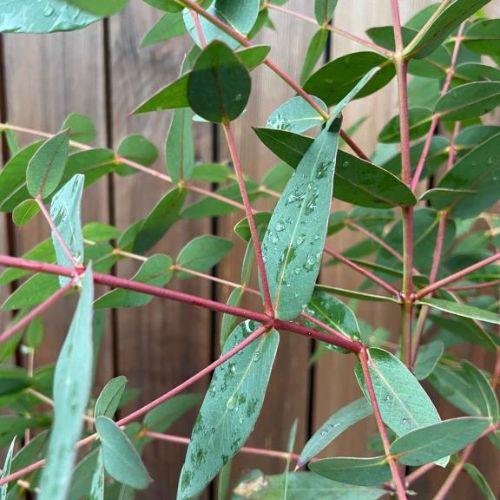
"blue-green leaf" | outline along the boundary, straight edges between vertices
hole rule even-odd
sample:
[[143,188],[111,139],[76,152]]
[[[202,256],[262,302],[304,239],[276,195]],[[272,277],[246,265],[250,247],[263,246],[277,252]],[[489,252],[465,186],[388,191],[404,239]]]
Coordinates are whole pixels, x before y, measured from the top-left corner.
[[193,113],[189,108],[183,108],[174,111],[170,129],[167,136],[165,153],[167,166],[168,171],[174,183],[178,182],[182,179],[189,180],[192,174],[195,162],[192,121]]
[[110,380],[103,388],[96,402],[94,410],[94,417],[105,416],[112,418],[118,408],[127,383],[127,378],[124,376],[119,376]]
[[448,313],[473,319],[495,324],[500,324],[500,315],[494,312],[488,310],[465,304],[463,304],[447,300],[431,298],[421,299],[418,303],[430,306],[431,307]]
[[[16,436],[14,436],[8,449],[4,462],[0,476],[0,479],[2,479],[9,475],[10,473],[14,448],[16,440]],[[6,500],[7,496],[7,489],[9,485],[7,482],[0,487],[0,500]]]
[[96,464],[92,478],[90,491],[89,496],[89,500],[104,500],[104,467],[102,457],[102,452],[100,449],[97,454],[97,460]]
[[440,340],[423,345],[421,345],[418,350],[418,354],[415,361],[414,372],[415,376],[418,380],[422,380],[428,377],[432,373],[444,351],[444,344]]

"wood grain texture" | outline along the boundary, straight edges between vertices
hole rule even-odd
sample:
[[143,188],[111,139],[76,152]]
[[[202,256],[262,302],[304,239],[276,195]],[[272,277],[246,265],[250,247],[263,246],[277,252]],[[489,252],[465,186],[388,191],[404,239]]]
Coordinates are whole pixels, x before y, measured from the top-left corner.
[[[6,84],[7,119],[13,123],[45,131],[56,132],[60,127],[65,117],[71,112],[78,112],[89,116],[94,122],[99,133],[97,143],[101,145],[105,144],[105,112],[102,25],[98,24],[82,31],[44,36],[12,34],[4,35],[4,49]],[[46,332],[45,341],[36,356],[37,365],[55,361],[55,356],[67,331],[73,310],[73,300],[62,301],[45,315]],[[83,221],[108,221],[107,185],[105,179],[85,191],[83,210]],[[45,221],[39,216],[21,229],[16,229],[14,247],[18,256],[49,235]],[[112,376],[112,365],[109,335],[105,335],[99,380],[103,382]],[[24,135],[20,137],[24,145],[35,138]]]
[[[129,385],[140,389],[140,395],[134,406],[147,402],[177,385],[209,363],[211,348],[210,316],[207,311],[172,302],[155,299],[151,304],[139,310],[119,310],[118,315],[117,370],[129,378]],[[139,48],[140,40],[159,17],[160,12],[141,2],[133,2],[122,12],[110,20],[110,42],[113,139],[115,147],[127,134],[140,133],[156,144],[162,154],[153,168],[164,170],[163,146],[171,117],[171,113],[165,112],[136,116],[128,116],[129,112],[158,89],[177,78],[182,60],[190,45],[187,40],[178,39],[146,49]],[[115,206],[117,226],[124,229],[139,218],[146,215],[170,186],[144,174],[115,180]],[[146,494],[145,498],[171,498],[175,496],[180,469],[184,460],[185,449],[155,442],[145,453],[146,464],[154,482]],[[150,253],[166,253],[175,257],[182,246],[194,237],[210,232],[210,221],[204,220],[200,222],[182,223],[173,227],[164,239]],[[209,297],[211,287],[201,280],[174,281],[168,286],[194,294]],[[211,125],[203,125],[196,144],[198,158],[210,159],[211,154]],[[171,430],[182,435],[190,435],[194,418],[188,418]],[[119,265],[119,274],[125,276],[132,275],[138,265],[128,263]],[[202,391],[207,386],[205,381],[192,390]]]

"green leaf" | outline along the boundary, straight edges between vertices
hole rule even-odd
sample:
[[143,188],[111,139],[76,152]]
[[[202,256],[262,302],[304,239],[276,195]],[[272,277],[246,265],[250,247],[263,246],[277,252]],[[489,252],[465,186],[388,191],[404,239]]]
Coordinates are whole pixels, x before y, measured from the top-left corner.
[[33,33],[46,33],[58,31],[68,31],[82,28],[99,20],[100,17],[83,11],[75,6],[68,5],[67,3],[60,0],[24,0],[22,4],[14,3],[10,0],[0,0],[0,10],[3,14],[0,18],[0,32]]
[[495,109],[500,103],[500,82],[488,81],[482,81],[461,85],[450,90],[438,100],[434,112],[440,115],[441,120],[446,121],[453,121],[469,119],[481,116]]
[[480,403],[481,415],[492,419],[492,421],[497,422],[499,417],[499,406],[496,394],[490,382],[483,372],[467,360],[462,363],[463,371],[472,388],[477,399]]
[[[83,264],[84,246],[81,222],[81,200],[83,192],[84,176],[80,174],[76,175],[58,191],[51,201],[50,214],[52,219],[74,260],[79,264]],[[58,264],[69,269],[74,266],[64,250],[56,235],[52,232],[52,239]],[[59,280],[62,287],[71,281],[70,277],[61,276]]]
[[54,410],[54,420],[47,455],[47,464],[43,470],[40,486],[39,500],[48,500],[65,499],[70,485],[73,466],[76,455],[76,450],[75,446],[83,429],[83,419],[90,394],[93,372],[92,317],[92,304],[94,295],[92,273],[92,268],[90,264],[80,282],[82,287],[77,307],[67,335],[59,355],[55,370],[53,388]]
[[[249,223],[246,217],[237,222],[237,223],[234,227],[234,232],[244,240],[248,242],[251,240],[251,235]],[[267,229],[269,222],[271,218],[271,213],[267,212],[256,212],[253,217],[257,229],[262,230]]]
[[300,313],[311,298],[319,271],[322,250],[325,242],[331,203],[331,195],[333,188],[333,181],[341,120],[337,118],[333,123],[329,122],[308,149],[297,167],[295,175],[288,183],[274,211],[262,244],[262,248],[271,295],[277,317],[281,319],[293,319]]
[[175,0],[143,0],[147,3],[158,9],[168,12],[179,12],[183,10],[183,6]]
[[69,3],[75,5],[85,12],[86,12],[102,17],[113,15],[122,9],[129,0],[107,0],[105,3],[100,0],[65,0]]
[[483,496],[486,500],[495,500],[496,497],[483,474],[472,464],[466,462],[463,466],[464,470],[468,473],[471,478],[481,492]]
[[89,500],[104,500],[104,487],[105,489],[104,480],[104,467],[102,457],[102,453],[100,449],[97,455],[97,461],[95,469],[92,478],[90,492],[89,496]]
[[165,152],[167,167],[169,173],[174,183],[178,183],[181,179],[189,180],[192,174],[195,162],[192,121],[193,113],[189,108],[179,109],[174,111],[172,120],[165,146]]
[[14,366],[8,366],[0,365],[0,396],[3,396],[15,393],[20,391],[31,385],[31,381],[25,369]]
[[150,477],[142,462],[141,458],[131,442],[124,432],[109,418],[105,416],[99,416],[95,421],[95,426],[102,444],[102,457],[105,470],[112,477],[118,481],[135,489],[141,490],[146,488],[151,481]]
[[500,324],[500,315],[494,312],[469,305],[441,299],[428,298],[426,299],[422,299],[416,303],[418,303],[427,305],[431,307],[451,314],[495,324]]
[[59,289],[59,281],[57,276],[53,275],[39,273],[32,276],[26,281],[9,296],[1,306],[2,310],[10,310],[21,309],[36,306],[42,302]]
[[403,464],[415,466],[423,465],[437,460],[460,450],[470,443],[478,439],[491,423],[490,419],[478,417],[462,417],[448,420],[419,428],[395,440],[391,446],[391,454],[398,456],[398,461]]
[[[7,477],[10,473],[14,448],[16,440],[16,435],[12,440],[7,452],[2,469],[2,471],[0,475],[0,479]],[[7,496],[7,489],[9,485],[7,482],[0,487],[0,500],[6,500]]]
[[[239,320],[240,319],[227,313],[224,314],[221,322],[220,333],[220,345],[223,346],[227,340],[230,334],[234,329]],[[228,305],[235,306],[239,306],[244,295],[244,291],[243,287],[237,287],[231,291],[226,303]]]
[[94,410],[94,417],[105,416],[112,418],[118,408],[124,391],[127,384],[127,378],[124,376],[119,376],[110,380],[103,388],[96,402]]
[[297,465],[302,466],[308,462],[322,451],[336,438],[351,426],[372,414],[372,408],[365,398],[361,398],[352,402],[331,415],[313,435],[305,445],[299,457]]
[[[401,205],[408,206],[416,203],[416,199],[409,189],[394,175],[383,168],[363,160],[340,149],[337,153],[337,159],[334,177],[335,198],[358,205],[376,208],[383,208]],[[307,150],[313,142],[311,138],[286,131],[258,127],[255,131],[263,143],[281,159],[294,168],[298,165]]]
[[[431,110],[424,108],[413,108],[409,110],[409,127],[410,139],[413,140],[425,135],[429,129],[433,114]],[[400,121],[399,116],[395,116],[386,124],[380,133],[378,138],[380,142],[387,143],[400,142]]]
[[414,370],[415,377],[419,380],[426,379],[433,371],[444,352],[444,344],[439,341],[434,341],[419,347],[415,363]]
[[96,136],[96,129],[91,119],[84,115],[77,113],[70,113],[64,121],[61,128],[64,130],[69,128],[69,135],[70,139],[78,142],[87,144],[94,140]]
[[312,37],[307,50],[300,78],[301,86],[305,83],[312,73],[316,65],[325,51],[328,38],[328,30],[324,29],[320,29]]
[[141,42],[141,47],[148,47],[161,42],[165,42],[171,39],[179,36],[185,33],[186,31],[182,15],[178,13],[173,13],[167,12],[162,16],[143,38]]
[[194,166],[192,173],[192,179],[211,183],[220,183],[228,180],[231,175],[231,171],[227,164],[208,163],[206,164],[198,164]]
[[[288,482],[287,491],[287,500],[375,500],[384,496],[386,492],[382,489],[366,487],[337,482],[311,472],[288,472],[287,477]],[[258,475],[252,474],[238,484],[234,491],[233,500],[249,499],[262,500],[283,500],[283,488],[284,474],[264,476],[260,471],[255,471]]]
[[39,317],[32,320],[26,331],[24,340],[26,345],[31,348],[35,349],[39,347],[43,340],[44,332],[43,320]]
[[353,484],[361,486],[376,486],[390,479],[392,474],[384,456],[379,457],[365,458],[359,458],[343,457],[322,459],[309,464],[309,469],[316,473],[333,480],[339,481],[344,483]]
[[140,225],[132,247],[134,253],[142,254],[149,250],[160,241],[172,226],[176,222],[180,219],[180,212],[186,199],[187,191],[181,188],[175,188],[167,193],[155,206],[149,214],[145,218]]
[[316,19],[319,25],[329,22],[333,16],[334,11],[336,7],[338,0],[315,0],[314,9]]
[[398,303],[396,298],[384,296],[368,293],[360,292],[356,290],[352,290],[320,284],[321,285],[316,285],[315,289],[329,293],[335,295],[339,295],[347,297],[366,301]]
[[189,75],[188,86],[188,94],[189,104],[195,113],[207,120],[218,123],[231,121],[238,117],[244,110],[250,94],[251,80],[248,72],[245,67],[227,46],[221,42],[214,41],[204,49],[196,61],[192,71]]
[[[436,409],[430,398],[414,376],[400,360],[390,353],[378,348],[369,348],[369,353],[371,361],[369,367],[376,397],[383,420],[398,436],[402,436],[420,427],[440,422],[440,418]],[[366,396],[365,381],[360,364],[355,369],[356,376]]]
[[463,43],[468,50],[485,55],[496,56],[500,56],[500,19],[482,19],[469,26],[465,31]]
[[34,197],[39,195],[43,198],[47,198],[57,187],[63,176],[68,154],[68,148],[69,134],[68,130],[65,130],[44,142],[42,146],[38,149],[29,162],[26,173],[27,188],[30,194]]
[[406,47],[404,52],[406,57],[413,57],[422,58],[432,53],[459,25],[483,6],[489,2],[489,0],[454,0],[447,3],[445,8],[438,13],[437,17],[424,24],[421,30],[413,41]]
[[475,62],[470,63],[465,63],[457,65],[454,74],[454,76],[451,82],[451,87],[454,87],[476,81],[498,81],[500,78],[500,70],[496,68]]
[[423,199],[429,199],[432,205],[439,210],[450,208],[453,216],[461,218],[468,218],[475,217],[495,203],[498,199],[498,191],[499,187],[498,174],[500,167],[500,132],[480,144],[458,161],[456,165],[443,176],[435,190],[430,190]]
[[[193,239],[182,248],[177,257],[176,264],[188,269],[200,272],[207,271],[219,263],[224,257],[233,247],[233,243],[225,239],[211,235],[205,235]],[[184,279],[191,277],[189,273],[178,272],[177,277]]]
[[[173,273],[171,267],[173,262],[170,256],[161,254],[157,254],[148,258],[141,266],[131,280],[161,287],[167,284],[172,277]],[[97,309],[105,308],[138,307],[148,304],[154,297],[146,294],[123,289],[116,289],[106,293],[97,299],[94,306]]]
[[367,72],[374,68],[379,67],[380,69],[365,87],[359,92],[355,98],[360,98],[371,94],[386,85],[395,76],[395,69],[390,60],[373,52],[357,52],[336,59],[330,62],[311,75],[304,85],[305,91],[321,99],[329,106],[339,102],[351,91]]
[[[253,429],[262,405],[279,341],[279,334],[273,330],[254,341],[232,360],[216,368],[194,427],[179,481],[178,499],[186,499],[196,495],[214,478],[219,471],[243,444]],[[224,354],[240,343],[261,325],[255,322],[247,321],[237,326],[224,346]]]
[[29,222],[33,217],[37,215],[40,209],[38,204],[35,200],[31,199],[27,199],[20,203],[14,210],[12,214],[12,218],[14,223],[18,226],[22,226]]
[[[260,0],[215,0],[215,2],[205,10],[209,13],[229,24],[239,32],[245,35],[249,33],[257,20],[260,7]],[[209,44],[214,41],[222,41],[232,48],[238,47],[239,43],[223,31],[202,16],[198,16],[206,43]],[[184,20],[186,27],[194,42],[199,46],[201,45],[196,27],[190,9],[184,9]]]
[[[272,129],[285,130],[291,132],[298,133],[306,131],[313,127],[324,124],[324,118],[307,102],[299,95],[288,100],[271,113],[267,121],[267,127]],[[314,101],[327,113],[328,109],[322,101],[313,96]]]
[[[117,154],[122,157],[141,164],[141,165],[150,166],[155,162],[158,156],[158,152],[156,146],[143,136],[139,134],[133,134],[124,138],[120,143],[117,150]],[[131,168],[125,165],[126,169],[130,169]],[[131,169],[134,173],[136,171]]]
[[187,412],[196,406],[201,402],[201,397],[197,394],[184,394],[175,397],[165,402],[148,412],[144,418],[143,425],[149,430],[157,432],[165,432],[172,424],[178,420]]

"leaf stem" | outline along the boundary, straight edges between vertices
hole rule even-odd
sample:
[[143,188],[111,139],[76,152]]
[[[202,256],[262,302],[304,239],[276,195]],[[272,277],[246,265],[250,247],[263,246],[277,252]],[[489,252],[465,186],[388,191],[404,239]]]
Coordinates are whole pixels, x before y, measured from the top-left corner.
[[328,30],[341,36],[373,50],[387,57],[392,58],[393,52],[367,39],[358,36],[335,26],[330,23],[326,23],[322,25],[318,25],[317,20],[311,17],[284,7],[280,5],[271,4],[266,2],[265,6],[270,9],[276,10],[313,24],[320,28]]
[[264,300],[265,309],[268,316],[274,316],[274,309],[270,293],[266,270],[259,236],[253,215],[253,211],[250,202],[245,184],[245,180],[241,163],[237,150],[231,127],[229,123],[225,123],[223,126],[230,154],[236,175],[242,199],[245,207],[245,211],[248,222],[251,235],[258,268],[261,281]]
[[402,479],[398,470],[396,458],[390,454],[390,443],[377,401],[373,385],[369,368],[369,356],[366,348],[364,348],[359,352],[359,357],[369,396],[373,409],[379,433],[382,441],[387,462],[388,462],[396,488],[396,491],[400,500],[407,500],[406,490]]

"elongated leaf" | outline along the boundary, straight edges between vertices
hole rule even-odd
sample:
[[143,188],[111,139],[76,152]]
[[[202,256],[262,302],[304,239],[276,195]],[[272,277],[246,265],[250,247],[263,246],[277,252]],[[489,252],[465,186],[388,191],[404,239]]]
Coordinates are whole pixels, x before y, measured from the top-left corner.
[[293,319],[301,312],[311,298],[319,270],[321,256],[326,236],[331,203],[331,195],[333,188],[333,181],[341,120],[337,118],[333,123],[329,123],[313,142],[297,167],[295,175],[288,183],[274,211],[263,241],[262,245],[270,291],[277,317],[284,319]]
[[206,120],[218,123],[231,121],[238,117],[244,110],[250,94],[251,80],[248,72],[245,67],[227,46],[218,41],[214,41],[205,48],[197,60],[189,76],[188,85],[188,95],[189,103],[194,112]]
[[481,415],[492,419],[492,421],[497,422],[499,415],[499,406],[495,391],[484,373],[471,363],[465,360],[462,364],[463,371],[473,390],[477,400],[480,402]]
[[313,435],[306,444],[303,449],[298,460],[298,465],[301,466],[308,462],[325,448],[338,436],[351,426],[370,415],[372,412],[372,408],[365,398],[356,400],[332,414],[318,430]]
[[43,500],[65,499],[70,485],[73,466],[76,455],[76,444],[83,429],[83,419],[90,394],[93,366],[92,325],[92,304],[94,295],[92,273],[92,266],[89,265],[82,279],[82,288],[79,301],[70,327],[55,368],[53,389],[54,407],[54,421],[48,448],[47,463],[42,473],[39,498]]
[[94,410],[94,417],[105,416],[112,418],[118,408],[127,383],[127,378],[123,376],[119,376],[110,380],[103,388],[96,402]]
[[329,22],[332,17],[337,4],[338,0],[315,0],[314,9],[315,15],[317,22],[321,25],[325,23]]
[[[302,97],[298,96],[290,99],[277,108],[269,117],[267,121],[267,127],[272,129],[285,130],[291,132],[298,133],[306,131],[315,126],[321,125],[325,119],[307,102]],[[318,105],[326,112],[328,111],[326,105],[319,99],[313,98]]]
[[143,421],[145,427],[150,430],[157,432],[164,432],[176,421],[180,419],[183,415],[201,402],[201,397],[197,394],[182,394],[171,399],[153,409],[146,414]]
[[307,50],[306,55],[302,69],[300,79],[302,86],[307,81],[324,52],[328,38],[328,30],[324,29],[320,29],[312,37]]
[[464,120],[481,116],[494,109],[500,104],[500,82],[495,82],[474,82],[458,86],[450,90],[440,98],[437,103],[434,111],[440,115],[441,120],[448,121]]
[[478,439],[491,423],[490,419],[478,417],[463,417],[448,420],[416,429],[393,442],[391,446],[391,454],[397,455],[400,462],[407,465],[417,466],[432,462],[460,450],[470,443]]
[[168,170],[173,182],[176,183],[182,179],[189,180],[192,174],[195,162],[192,123],[193,112],[189,109],[179,109],[174,111],[171,125],[167,136],[165,153]]
[[374,68],[381,68],[377,73],[363,89],[357,94],[356,99],[369,95],[383,87],[394,77],[395,73],[394,66],[389,60],[382,56],[373,52],[357,52],[336,59],[330,62],[311,75],[304,85],[304,89],[309,93],[316,96],[321,99],[329,106],[342,100],[356,85],[367,72]]
[[[216,236],[208,235],[203,235],[192,240],[183,247],[177,256],[176,263],[182,267],[196,271],[203,272],[207,271],[220,262],[224,257],[233,247],[233,243],[225,239]],[[178,277],[183,278],[187,278],[191,276],[189,273],[179,272]]]
[[456,315],[495,324],[500,324],[500,315],[494,312],[476,307],[447,300],[431,298],[421,299],[418,303],[424,304],[436,309]]
[[18,226],[23,226],[39,213],[39,206],[37,202],[33,199],[29,199],[22,202],[16,207],[12,213],[12,218],[14,223]]
[[105,416],[99,416],[95,421],[95,426],[102,444],[102,457],[105,470],[112,477],[118,481],[135,489],[145,489],[151,480],[147,471],[144,466],[138,453],[129,439],[126,435],[112,420]]
[[[9,475],[10,473],[14,448],[16,440],[16,436],[12,440],[7,452],[2,469],[2,471],[0,475],[0,479],[2,479]],[[7,496],[7,489],[10,484],[6,483],[0,487],[0,500],[6,500]]]
[[383,456],[379,457],[367,458],[359,458],[343,457],[322,459],[309,464],[309,469],[316,473],[331,479],[345,483],[363,486],[376,486],[390,479],[391,475],[390,469]]
[[84,11],[75,6],[68,5],[68,3],[60,0],[25,0],[20,4],[11,0],[0,0],[0,10],[3,14],[0,18],[0,32],[35,33],[45,33],[59,31],[67,31],[82,28],[100,19],[100,17]]
[[[402,436],[413,430],[423,426],[440,422],[440,418],[432,401],[414,376],[398,358],[388,352],[378,348],[369,348],[369,354],[371,359],[370,372],[378,404],[384,421],[398,436]],[[366,395],[365,381],[359,364],[355,371],[359,383]]]
[[[337,154],[337,161],[334,178],[335,192],[335,198],[357,205],[376,208],[383,208],[401,205],[407,206],[415,204],[416,199],[409,189],[394,175],[383,168],[363,160],[340,149]],[[293,167],[297,166],[312,142],[311,138],[286,131],[263,128],[256,128],[255,131],[263,143],[281,159]]]
[[486,500],[495,500],[496,497],[486,479],[482,473],[472,464],[466,462],[463,467],[468,474],[481,492],[483,496]]
[[9,296],[1,306],[2,310],[10,310],[21,309],[35,306],[41,303],[59,289],[59,281],[57,276],[39,273],[34,275],[26,281]]
[[[173,274],[171,267],[173,263],[171,257],[163,254],[157,254],[150,257],[140,268],[131,280],[157,286],[164,286],[169,282]],[[104,294],[95,301],[95,309],[107,308],[130,307],[140,307],[150,302],[153,297],[149,295],[122,289],[116,289]]]
[[104,469],[102,457],[102,453],[100,450],[97,454],[97,461],[95,469],[92,478],[91,487],[90,489],[89,500],[104,500]]
[[356,290],[342,289],[344,288],[334,287],[328,285],[318,284],[314,289],[322,291],[335,295],[339,295],[351,298],[356,299],[367,301],[382,302],[387,302],[398,303],[396,299],[392,297],[383,296],[369,293],[360,292]]
[[30,194],[34,197],[39,195],[43,198],[48,197],[57,187],[63,176],[68,154],[69,131],[65,130],[48,140],[38,149],[29,162],[26,174],[27,188]]
[[[433,114],[431,110],[424,108],[413,108],[409,110],[409,127],[410,139],[414,140],[424,135],[428,132],[430,123],[431,123]],[[392,143],[400,141],[400,124],[399,116],[394,116],[384,127],[379,135],[379,141],[385,143]]]
[[464,41],[462,42],[468,50],[482,54],[493,56],[500,56],[500,19],[483,19],[474,23],[468,27],[464,35]]
[[444,344],[438,340],[421,346],[419,348],[417,357],[415,363],[414,372],[415,376],[418,380],[422,380],[428,377],[432,373],[444,351]]
[[404,52],[409,56],[422,58],[433,52],[448,36],[457,27],[470,16],[491,0],[454,0],[448,3],[444,9],[431,22],[425,23],[418,35],[418,39],[416,38]]
[[16,393],[24,389],[30,385],[31,381],[25,369],[14,366],[0,366],[0,396]]
[[178,13],[171,13],[167,12],[162,16],[143,38],[141,42],[141,47],[146,47],[172,39],[185,33],[186,31],[182,16]]
[[107,0],[105,3],[100,0],[66,0],[69,4],[74,4],[85,12],[93,14],[101,17],[113,15],[122,9],[129,0]]
[[[83,192],[84,176],[80,174],[76,175],[56,193],[52,201],[50,209],[50,214],[53,221],[63,239],[73,258],[79,264],[83,264],[84,248],[83,237],[81,223],[81,200]],[[73,264],[67,255],[60,242],[57,236],[53,233],[52,238],[58,264],[64,267],[69,268],[73,267]],[[58,278],[62,287],[71,280],[71,278],[62,276]]]
[[[215,371],[193,431],[179,482],[178,499],[186,499],[198,494],[216,475],[219,471],[244,443],[253,429],[262,405],[279,341],[279,334],[273,330],[257,339],[232,360],[218,367]],[[243,341],[246,337],[260,326],[254,322],[246,321],[235,328],[224,347],[224,353]]]

